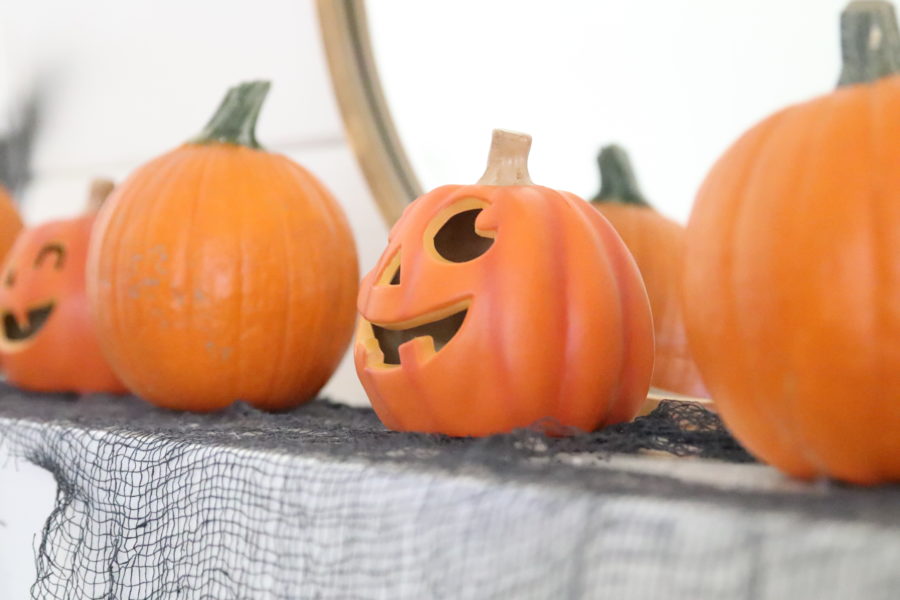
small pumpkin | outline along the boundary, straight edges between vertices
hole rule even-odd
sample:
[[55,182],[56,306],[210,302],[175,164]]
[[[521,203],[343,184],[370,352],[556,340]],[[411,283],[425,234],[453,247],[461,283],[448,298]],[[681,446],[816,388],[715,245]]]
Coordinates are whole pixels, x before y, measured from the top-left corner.
[[133,392],[152,403],[174,409],[213,411],[241,399],[261,409],[281,410],[312,399],[336,367],[352,335],[358,272],[353,237],[341,209],[326,188],[308,171],[285,156],[264,151],[255,139],[254,126],[270,84],[252,81],[232,88],[201,135],[139,168],[120,185],[102,211],[88,260],[88,290],[101,341],[117,372]]
[[110,181],[98,180],[93,183],[87,214],[76,218],[51,222],[23,230],[6,258],[0,277],[0,310],[2,314],[2,328],[0,332],[0,352],[6,377],[13,385],[30,390],[57,392],[99,392],[122,393],[126,391],[103,356],[89,313],[85,291],[85,265],[89,240],[96,217],[96,209],[113,187]]
[[23,224],[22,220],[10,194],[4,186],[0,185],[0,263],[4,260],[23,228]]
[[842,15],[843,70],[837,91],[782,110],[750,129],[717,161],[702,186],[688,224],[684,289],[686,325],[692,352],[725,423],[751,452],[789,474],[803,478],[825,476],[862,484],[900,480],[900,219],[900,37],[892,5],[883,1],[851,2]]
[[[23,222],[11,195],[5,186],[0,183],[0,265],[4,261],[19,234],[23,228]],[[2,352],[0,352],[0,365],[2,365]]]
[[361,284],[358,306],[360,316],[355,347],[355,364],[361,381],[379,418],[391,429],[468,436],[484,436],[534,424],[558,435],[631,420],[645,400],[653,364],[653,333],[648,300],[636,264],[612,226],[584,200],[572,194],[532,184],[527,169],[530,136],[496,130],[486,172],[477,184],[441,186],[412,202],[392,229],[386,252]]
[[601,149],[597,159],[601,177],[601,189],[591,202],[613,225],[636,260],[646,286],[653,316],[655,336],[655,359],[652,385],[658,388],[696,397],[705,397],[707,392],[689,350],[682,317],[680,286],[684,247],[684,227],[656,211],[643,196],[626,151],[621,146],[611,145]]

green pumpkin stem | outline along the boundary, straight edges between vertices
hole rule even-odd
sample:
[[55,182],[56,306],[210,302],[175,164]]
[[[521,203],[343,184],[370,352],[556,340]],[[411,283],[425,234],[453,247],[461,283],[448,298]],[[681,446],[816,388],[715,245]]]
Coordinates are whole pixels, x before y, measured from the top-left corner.
[[256,123],[261,109],[271,84],[267,81],[252,81],[237,85],[229,90],[216,112],[199,135],[190,141],[197,144],[221,143],[241,145],[256,149],[262,148],[256,139],[255,132]]
[[887,76],[900,73],[900,33],[894,8],[891,3],[883,0],[852,0],[841,14],[841,41],[843,65],[837,87],[865,83],[870,83]]
[[601,189],[591,202],[615,202],[643,206],[650,206],[641,192],[628,155],[624,148],[617,145],[609,145],[602,148],[597,158],[601,179]]

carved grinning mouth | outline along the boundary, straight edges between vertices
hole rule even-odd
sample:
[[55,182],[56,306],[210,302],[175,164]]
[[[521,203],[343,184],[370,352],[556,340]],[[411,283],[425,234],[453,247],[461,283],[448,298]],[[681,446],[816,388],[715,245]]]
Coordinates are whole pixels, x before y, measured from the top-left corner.
[[441,350],[453,337],[462,325],[466,317],[467,309],[463,309],[444,318],[419,325],[410,328],[402,329],[393,328],[371,324],[374,336],[384,356],[383,362],[388,365],[401,365],[399,347],[403,344],[419,337],[429,336],[433,339],[435,353]]
[[37,333],[45,324],[54,308],[54,303],[51,302],[29,310],[27,311],[27,324],[23,327],[12,313],[8,311],[4,311],[3,316],[3,333],[6,339],[10,341],[23,341],[28,339]]

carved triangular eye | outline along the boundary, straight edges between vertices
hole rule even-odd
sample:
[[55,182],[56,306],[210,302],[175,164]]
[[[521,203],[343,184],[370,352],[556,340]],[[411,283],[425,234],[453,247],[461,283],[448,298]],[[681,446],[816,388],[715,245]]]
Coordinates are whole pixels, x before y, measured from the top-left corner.
[[475,259],[485,253],[493,243],[493,238],[479,235],[475,228],[475,222],[482,209],[478,208],[460,212],[451,217],[437,232],[434,237],[434,248],[441,257],[450,262],[461,263]]
[[393,275],[388,285],[399,285],[401,282],[400,275],[401,277],[401,268],[398,262],[396,270]]

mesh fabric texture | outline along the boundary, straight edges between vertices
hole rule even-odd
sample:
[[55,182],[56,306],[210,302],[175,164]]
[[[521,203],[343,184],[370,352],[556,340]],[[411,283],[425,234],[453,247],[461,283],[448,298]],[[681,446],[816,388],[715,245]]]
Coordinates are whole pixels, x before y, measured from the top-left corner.
[[553,440],[530,430],[478,440],[388,432],[371,412],[319,400],[287,413],[265,414],[241,404],[212,415],[177,413],[154,408],[133,398],[44,396],[0,388],[0,441],[7,454],[36,463],[52,472],[58,484],[57,506],[46,522],[37,550],[38,578],[31,593],[38,598],[673,598],[894,598],[900,585],[895,566],[900,558],[900,492],[895,488],[861,490],[826,484],[794,485],[755,463],[731,438],[714,415],[695,405],[668,401],[646,418],[591,434]]

